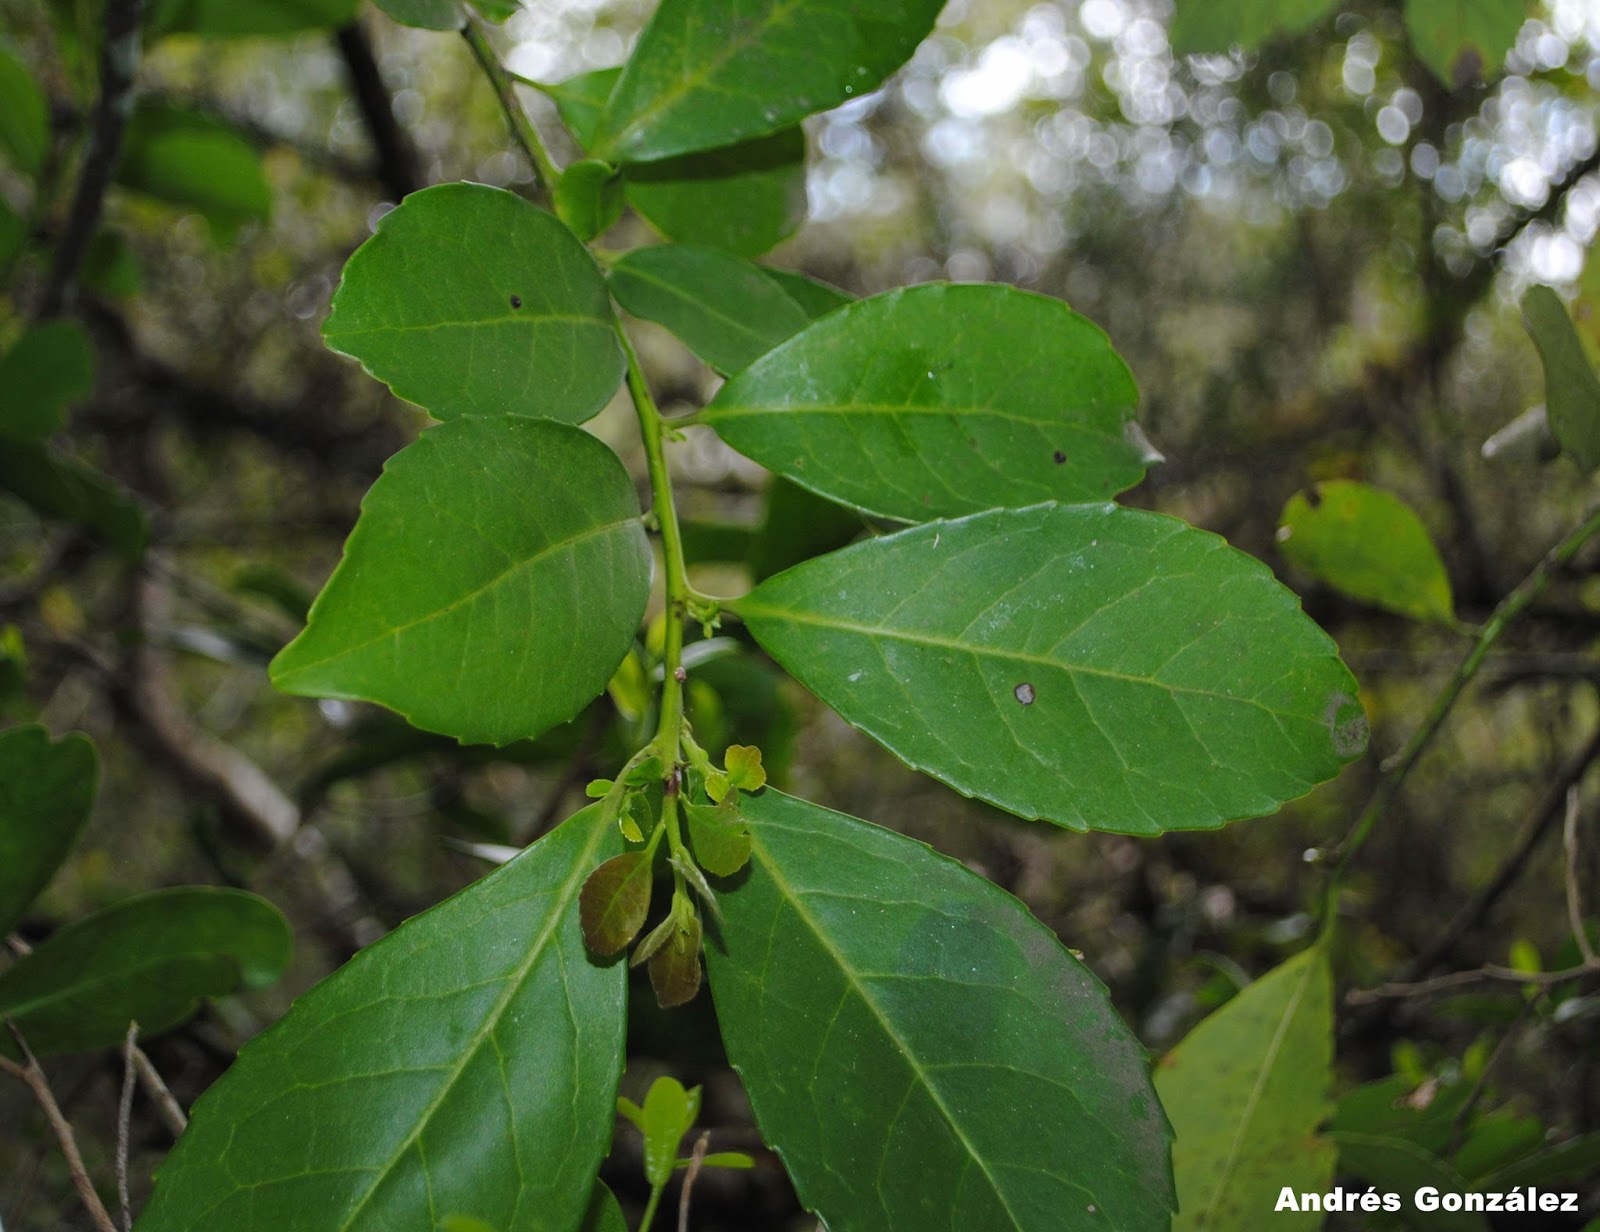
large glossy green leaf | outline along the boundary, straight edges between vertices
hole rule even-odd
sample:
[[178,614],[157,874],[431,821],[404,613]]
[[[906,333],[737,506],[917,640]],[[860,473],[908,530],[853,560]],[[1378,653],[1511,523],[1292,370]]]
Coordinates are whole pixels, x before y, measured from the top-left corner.
[[664,325],[711,367],[723,374],[739,371],[810,323],[807,314],[764,270],[734,255],[708,248],[668,245],[635,249],[616,263],[611,272],[611,290],[622,307],[634,315]]
[[353,20],[359,8],[359,0],[163,0],[153,6],[151,25],[154,33],[191,33],[214,37],[289,34],[305,30],[337,28]]
[[1273,969],[1199,1024],[1157,1067],[1154,1084],[1178,1137],[1172,1154],[1180,1207],[1172,1232],[1227,1232],[1261,1226],[1311,1230],[1322,1227],[1323,1214],[1274,1210],[1281,1190],[1325,1193],[1332,1179],[1337,1150],[1315,1132],[1332,1108],[1332,983],[1326,954],[1320,944]]
[[76,523],[93,532],[127,559],[138,560],[147,542],[147,526],[142,510],[132,497],[99,471],[60,454],[41,443],[23,439],[0,440],[0,491],[7,491],[45,517]]
[[48,107],[43,93],[31,72],[10,50],[0,44],[0,152],[17,170],[35,176],[42,167],[49,144],[49,126]]
[[1260,562],[1173,518],[1111,506],[1042,505],[934,523],[857,544],[776,575],[730,606],[773,657],[839,713],[916,768],[1014,813],[1075,828],[1140,833],[1212,827],[1232,818],[1265,814],[1331,776],[1365,748],[1367,730],[1354,683],[1331,642]]
[[1132,377],[1099,328],[1058,301],[1010,287],[982,284],[924,284],[854,303],[830,313],[728,381],[701,415],[730,445],[763,465],[821,494],[870,513],[912,521],[1048,500],[1080,501],[1109,497],[1140,481],[1147,449],[1131,423],[1138,396]]
[[1469,85],[1500,67],[1530,11],[1529,0],[1405,0],[1405,24],[1413,49],[1448,88]]
[[1282,513],[1278,535],[1281,551],[1290,562],[1352,597],[1414,618],[1455,624],[1452,590],[1444,565],[1425,526],[1409,505],[1389,492],[1353,480],[1324,481],[1290,499]]
[[66,407],[88,396],[93,385],[94,355],[89,339],[80,326],[70,321],[49,321],[26,331],[0,360],[0,436],[40,440],[63,428]]
[[352,357],[401,396],[442,419],[469,413],[526,415],[577,423],[589,419],[604,406],[620,384],[623,362],[604,281],[587,250],[558,219],[510,192],[478,184],[440,184],[413,194],[382,219],[375,234],[349,259],[323,331],[329,348]]
[[585,956],[576,913],[579,888],[588,870],[622,844],[591,806],[488,877],[400,927],[303,996],[282,1020],[250,1044],[196,1106],[191,1126],[161,1169],[138,1232],[432,1232],[443,1213],[476,1219],[501,1232],[571,1232],[585,1215],[598,1165],[610,1140],[623,1054],[625,967],[596,965]]
[[307,628],[271,663],[273,683],[291,693],[376,701],[399,712],[417,726],[471,743],[503,744],[532,737],[573,717],[602,690],[631,644],[647,600],[652,563],[632,482],[614,454],[593,436],[564,424],[513,417],[469,417],[432,428],[390,460],[367,496],[341,563],[312,607]]
[[803,1202],[835,1232],[1030,1232],[1035,1229],[1164,1229],[1172,1204],[1168,1127],[1149,1083],[1142,1049],[1112,1009],[1103,986],[1015,898],[919,842],[771,790],[743,801],[754,845],[749,877],[721,896],[726,926],[706,945],[709,974],[727,1052],[743,1079],[764,1138],[781,1154]]
[[1600,466],[1600,381],[1587,356],[1572,321],[1559,297],[1547,286],[1534,286],[1525,293],[1521,306],[1524,325],[1536,345],[1544,369],[1548,417],[1551,428],[1562,448],[1586,473]]
[[127,125],[117,177],[118,184],[177,207],[195,210],[207,217],[218,237],[229,238],[242,223],[265,220],[271,215],[272,197],[256,150],[241,134],[213,117],[163,104],[148,103],[138,106]]
[[1212,0],[1175,0],[1176,10],[1169,36],[1174,51],[1180,54],[1222,53],[1234,46],[1253,49],[1271,37],[1295,32],[1317,21],[1336,7],[1338,0],[1229,0],[1225,4]]
[[53,743],[43,726],[27,725],[0,733],[0,937],[8,933],[74,847],[88,818],[95,796],[98,771],[94,747],[86,737],[75,733]]
[[645,161],[714,148],[777,131],[807,116],[871,91],[908,59],[919,42],[931,31],[943,0],[662,0],[611,94],[594,140],[596,155],[612,161]]
[[[277,980],[289,958],[293,939],[287,922],[269,902],[241,890],[189,887],[149,892],[125,900],[62,929],[0,975],[0,1014],[13,1020],[38,1054],[102,1048],[122,1043],[131,1020],[139,1022],[142,1035],[154,1035],[187,1019],[203,999],[267,985]],[[0,1050],[16,1054],[10,1040],[0,1040]]]

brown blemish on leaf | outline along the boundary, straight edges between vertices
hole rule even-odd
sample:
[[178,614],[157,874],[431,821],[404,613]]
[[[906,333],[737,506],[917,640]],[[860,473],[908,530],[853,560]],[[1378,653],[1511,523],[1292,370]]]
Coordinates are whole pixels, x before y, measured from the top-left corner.
[[1014,687],[1013,694],[1016,700],[1025,707],[1033,704],[1036,698],[1036,690],[1030,682],[1021,682]]

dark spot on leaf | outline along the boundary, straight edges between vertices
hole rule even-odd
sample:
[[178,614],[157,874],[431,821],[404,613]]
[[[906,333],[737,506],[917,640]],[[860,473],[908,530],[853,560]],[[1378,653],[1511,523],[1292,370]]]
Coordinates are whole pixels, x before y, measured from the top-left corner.
[[1322,503],[1322,497],[1320,491],[1317,487],[1312,487],[1307,490],[1306,495],[1307,504],[1313,509],[1319,508]]
[[1461,50],[1452,63],[1451,72],[1454,88],[1458,89],[1476,83],[1483,75],[1484,57],[1477,47],[1467,46]]
[[519,295],[513,294],[510,297],[510,304],[513,309],[520,309],[523,303],[522,299]]
[[1053,452],[1053,460],[1057,465],[1064,464],[1067,460],[1067,456],[1065,452],[1059,449]]
[[1030,682],[1023,682],[1016,685],[1013,690],[1013,694],[1017,701],[1024,706],[1032,705],[1036,697],[1035,687]]

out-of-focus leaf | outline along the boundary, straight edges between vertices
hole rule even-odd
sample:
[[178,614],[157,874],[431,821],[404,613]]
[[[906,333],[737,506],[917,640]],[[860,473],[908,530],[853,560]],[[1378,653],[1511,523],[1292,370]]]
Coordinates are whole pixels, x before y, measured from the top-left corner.
[[489,21],[501,24],[517,13],[522,6],[520,0],[472,0],[473,8]]
[[1407,1199],[1419,1189],[1429,1185],[1441,1193],[1463,1193],[1468,1187],[1466,1180],[1449,1164],[1405,1139],[1329,1131],[1324,1137],[1337,1148],[1340,1172],[1354,1175],[1374,1186],[1380,1192],[1400,1193],[1406,1196],[1405,1224],[1422,1232],[1489,1232],[1490,1225],[1482,1214],[1462,1211],[1422,1211]]
[[0,490],[8,491],[44,517],[75,523],[96,534],[128,560],[137,560],[143,553],[148,536],[144,514],[131,496],[98,471],[60,455],[37,442],[11,438],[0,445]]
[[995,510],[869,540],[791,568],[727,605],[782,666],[842,715],[907,762],[957,789],[1018,814],[1074,828],[1140,833],[1216,826],[1229,819],[1268,813],[1332,775],[1366,748],[1367,728],[1356,685],[1331,642],[1260,562],[1173,518],[1109,505],[1044,505],[1020,510]]
[[672,245],[635,249],[615,264],[611,274],[612,294],[629,313],[665,326],[711,367],[723,374],[739,371],[808,325],[808,318],[798,304],[758,267],[738,257],[714,249]]
[[1103,986],[1021,904],[986,880],[913,840],[770,790],[743,802],[755,848],[747,879],[721,896],[727,925],[706,951],[712,989],[729,1057],[741,1075],[764,1138],[781,1154],[802,1201],[832,1228],[917,1232],[933,1227],[1028,1232],[1069,1227],[1163,1228],[1172,1205],[1168,1126],[1149,1083],[1142,1049],[1112,1008]]
[[1600,380],[1588,359],[1567,311],[1552,289],[1544,286],[1534,286],[1525,293],[1521,305],[1524,325],[1536,345],[1544,370],[1548,416],[1551,427],[1562,448],[1586,473],[1600,466]]
[[0,153],[20,171],[34,177],[42,168],[50,138],[48,108],[44,94],[31,72],[9,49],[0,44]]
[[1405,0],[1405,26],[1414,51],[1448,89],[1471,85],[1498,70],[1529,13],[1529,0]]
[[[134,896],[61,929],[0,975],[0,1014],[12,1019],[38,1054],[97,1049],[121,1043],[132,1020],[148,1037],[187,1020],[203,999],[269,985],[279,977],[291,954],[292,936],[287,922],[272,904],[254,895],[231,889],[187,887]],[[8,1039],[0,1039],[0,1050],[15,1057],[15,1045]]]
[[28,236],[27,223],[0,200],[0,275],[4,275],[26,244]]
[[353,20],[359,8],[359,0],[159,0],[154,6],[149,28],[156,34],[189,33],[210,36],[284,35],[307,30],[337,28]]
[[84,286],[110,298],[126,298],[137,294],[142,284],[142,276],[137,256],[122,235],[115,231],[103,230],[96,234],[86,254],[79,279]]
[[92,389],[94,374],[94,353],[87,335],[76,322],[48,321],[27,330],[0,360],[0,437],[42,440],[64,427],[66,408],[88,396]]
[[1322,1213],[1274,1210],[1281,1189],[1324,1193],[1332,1181],[1337,1151],[1316,1132],[1332,1107],[1332,982],[1326,953],[1319,944],[1267,973],[1198,1025],[1158,1064],[1154,1082],[1177,1136],[1172,1156],[1180,1206],[1172,1232],[1226,1232],[1258,1225],[1269,1211],[1273,1225],[1291,1229],[1320,1229]]
[[736,450],[809,489],[869,513],[910,521],[1049,500],[1080,501],[1107,498],[1139,482],[1145,472],[1144,449],[1131,432],[1138,393],[1130,373],[1101,330],[1057,300],[1009,287],[987,284],[923,284],[846,305],[815,322],[731,378],[699,416]]
[[447,31],[460,29],[465,24],[465,14],[457,0],[374,0],[378,7],[399,24],[425,29]]
[[562,173],[555,186],[554,199],[557,215],[581,240],[589,240],[604,232],[618,220],[623,208],[623,185],[617,170],[608,164],[595,160],[585,159],[573,163]]
[[797,229],[806,217],[806,145],[802,129],[794,127],[767,136],[717,149],[654,162],[631,164],[626,171],[627,198],[640,215],[668,240],[718,248],[745,257],[755,257],[771,249]]
[[53,743],[44,727],[29,725],[0,732],[0,937],[8,933],[71,852],[86,823],[95,798],[98,770],[94,747],[87,738],[75,732]]
[[308,627],[272,661],[271,676],[280,689],[302,695],[376,701],[401,713],[416,725],[470,743],[504,744],[534,736],[573,717],[602,691],[634,639],[648,596],[652,559],[631,480],[614,454],[596,438],[569,425],[514,416],[469,416],[435,427],[391,459],[369,493],[340,565],[311,609]]
[[1476,1180],[1473,1188],[1490,1192],[1503,1192],[1531,1185],[1543,1185],[1553,1181],[1580,1181],[1600,1170],[1600,1131],[1575,1138],[1551,1148],[1526,1156]]
[[510,192],[476,183],[438,185],[413,194],[382,218],[377,230],[348,261],[322,334],[331,349],[359,360],[367,371],[440,419],[466,414],[521,415],[577,423],[589,419],[603,407],[622,381],[623,361],[605,282],[585,247],[555,217]]
[[760,582],[794,565],[850,543],[862,533],[866,522],[859,513],[820,496],[781,476],[775,476],[768,487],[763,522],[751,545],[748,559],[754,581]]
[[120,185],[182,209],[193,209],[206,216],[218,238],[229,239],[243,223],[266,220],[272,212],[272,195],[255,148],[240,134],[214,117],[161,104],[145,103],[138,106],[127,124],[116,180]]
[[906,61],[933,26],[943,0],[663,0],[639,39],[601,117],[592,152],[611,161],[648,161],[719,147],[786,128],[806,116],[870,92]]
[[1331,480],[1292,496],[1281,514],[1278,535],[1281,551],[1290,562],[1349,596],[1418,619],[1433,619],[1452,626],[1455,621],[1451,586],[1443,562],[1425,526],[1409,505],[1389,492],[1355,481]]
[[195,1107],[192,1123],[160,1171],[152,1198],[137,1226],[140,1232],[279,1232],[324,1228],[360,1232],[432,1229],[431,1209],[477,1219],[505,1232],[576,1227],[584,1215],[614,1125],[611,1113],[622,1066],[626,987],[622,964],[596,965],[584,955],[576,902],[585,872],[621,845],[593,807],[584,810],[495,872],[389,934],[300,998],[280,1021],[252,1042]]
[[1337,0],[1229,0],[1226,4],[1212,0],[1175,0],[1176,11],[1169,35],[1173,50],[1179,54],[1223,53],[1235,45],[1250,51],[1271,37],[1293,33],[1314,23],[1334,9]]

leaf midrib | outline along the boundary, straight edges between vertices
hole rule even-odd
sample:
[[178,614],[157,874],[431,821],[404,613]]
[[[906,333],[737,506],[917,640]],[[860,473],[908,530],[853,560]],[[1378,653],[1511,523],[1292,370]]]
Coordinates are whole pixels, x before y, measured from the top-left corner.
[[782,874],[759,835],[759,827],[751,827],[752,848],[762,856],[762,862],[785,900],[835,962],[852,990],[870,1011],[908,1066],[968,1155],[978,1166],[992,1191],[1005,1211],[1012,1228],[1022,1232],[1023,1226],[989,1167],[987,1159],[979,1152],[945,1102],[921,1061],[858,978],[854,969],[822,929],[793,886]]

